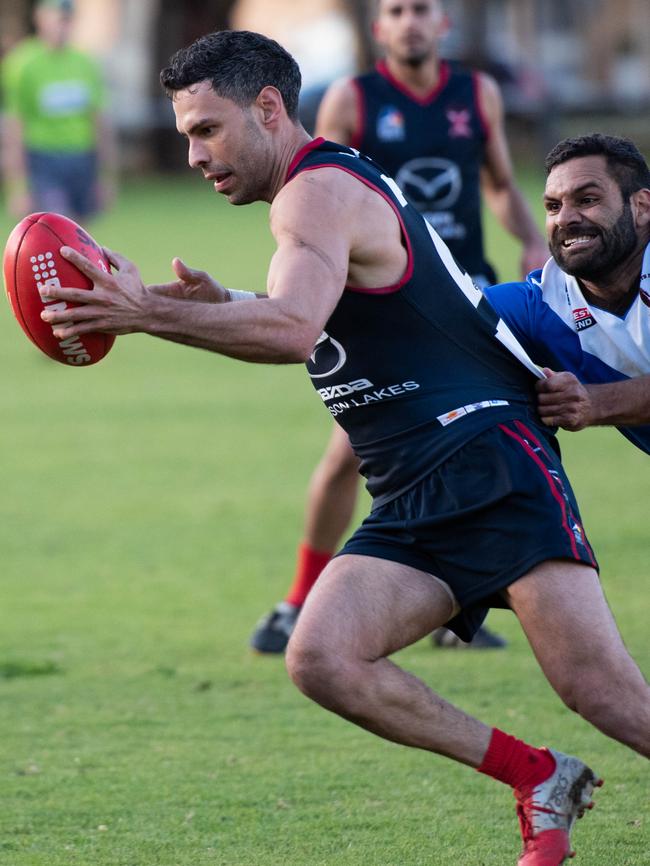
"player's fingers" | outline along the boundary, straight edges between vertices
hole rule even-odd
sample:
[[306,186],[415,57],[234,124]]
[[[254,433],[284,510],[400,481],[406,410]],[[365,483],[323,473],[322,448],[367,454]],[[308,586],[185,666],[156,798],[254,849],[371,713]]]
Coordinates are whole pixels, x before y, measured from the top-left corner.
[[137,272],[137,266],[132,261],[121,254],[108,248],[102,248],[111,265],[121,271],[126,271]]
[[67,246],[62,246],[60,249],[61,255],[70,262],[95,283],[105,283],[107,275],[106,272],[102,270],[91,262],[88,259],[72,248]]
[[561,421],[558,417],[552,415],[548,416],[540,415],[541,421],[545,426],[554,427],[558,427],[562,426]]
[[556,377],[539,380],[534,384],[539,398],[546,397],[549,395],[553,395],[559,392],[564,387],[562,382],[558,381]]
[[59,340],[82,335],[88,333],[94,333],[103,331],[108,332],[108,326],[96,317],[84,322],[71,323],[63,324],[53,327],[52,331],[55,337]]
[[172,261],[173,270],[180,279],[186,282],[198,282],[206,280],[208,277],[207,272],[189,267],[179,258],[174,258]]
[[87,304],[91,301],[97,301],[97,294],[93,290],[62,286],[53,287],[49,286],[40,290],[40,294],[41,300],[45,303],[49,303],[56,300],[60,300],[80,304]]
[[180,258],[176,257],[172,261],[172,268],[176,276],[181,280],[187,280],[191,273],[190,269],[185,264]]
[[[94,306],[86,305],[82,305],[72,307],[67,307],[64,309],[53,309],[51,306],[43,310],[40,315],[42,320],[52,325],[64,323],[78,322],[88,320],[93,318],[97,318],[100,309]],[[61,305],[53,304],[55,308]],[[89,292],[85,292],[86,296]]]
[[558,391],[537,391],[537,402],[539,406],[544,406],[549,407],[550,405],[559,404],[564,400],[568,400],[568,395]]

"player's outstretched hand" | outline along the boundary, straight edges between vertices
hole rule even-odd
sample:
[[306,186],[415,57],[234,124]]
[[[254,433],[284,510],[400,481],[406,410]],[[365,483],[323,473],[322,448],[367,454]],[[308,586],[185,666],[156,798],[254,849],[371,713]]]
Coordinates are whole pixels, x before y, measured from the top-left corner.
[[206,272],[188,267],[181,259],[175,257],[172,261],[172,267],[178,279],[168,283],[148,286],[149,290],[157,294],[177,298],[210,303],[222,303],[230,300],[226,289]]
[[41,293],[44,300],[58,299],[67,302],[56,309],[51,305],[41,313],[41,318],[50,324],[57,339],[65,339],[72,336],[93,332],[103,332],[118,335],[143,330],[150,307],[151,294],[143,284],[138,268],[124,256],[104,248],[104,252],[114,270],[110,273],[105,272],[71,247],[63,246],[60,253],[93,282],[92,290],[49,286]]
[[556,373],[545,367],[546,378],[537,382],[536,387],[538,398],[538,409],[541,420],[548,426],[559,427],[572,431],[577,431],[583,429],[591,424],[593,419],[592,405],[588,390],[579,381],[574,374],[567,372]]

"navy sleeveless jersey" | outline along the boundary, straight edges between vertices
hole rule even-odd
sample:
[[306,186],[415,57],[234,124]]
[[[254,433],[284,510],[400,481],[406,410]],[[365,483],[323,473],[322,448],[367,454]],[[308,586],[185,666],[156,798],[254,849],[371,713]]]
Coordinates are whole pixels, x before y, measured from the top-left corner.
[[485,259],[481,219],[480,170],[484,160],[485,145],[489,132],[478,103],[476,74],[442,61],[438,86],[425,98],[418,97],[393,78],[384,63],[379,63],[375,71],[352,79],[358,93],[359,109],[359,127],[352,138],[351,145],[369,156],[394,178],[408,199],[438,232],[459,262],[481,287],[496,282],[494,271]]
[[[351,148],[318,139],[299,151],[289,170],[287,180],[304,171],[333,166],[350,173],[387,200],[399,219],[409,263],[400,284],[372,290],[346,287],[306,367],[314,385],[332,415],[348,433],[376,506],[401,494],[478,433],[505,420],[536,418],[533,398],[534,366],[468,275],[461,270],[437,234],[409,203],[393,180],[387,176],[372,161]],[[513,343],[512,352],[501,340]]]

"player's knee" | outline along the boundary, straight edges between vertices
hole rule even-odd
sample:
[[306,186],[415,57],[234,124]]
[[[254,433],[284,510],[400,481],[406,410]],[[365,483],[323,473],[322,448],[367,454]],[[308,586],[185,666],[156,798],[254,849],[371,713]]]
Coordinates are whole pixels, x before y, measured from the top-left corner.
[[332,708],[336,698],[340,699],[344,690],[342,672],[342,660],[334,651],[315,640],[303,639],[295,635],[290,641],[285,656],[286,666],[290,677],[294,683],[306,696],[319,703]]
[[595,726],[606,732],[614,731],[625,723],[626,718],[631,722],[638,711],[642,711],[645,703],[646,710],[650,705],[648,688],[638,689],[641,683],[638,677],[629,675],[625,670],[607,671],[599,667],[593,667],[587,670],[582,670],[564,684],[558,691],[567,706]]

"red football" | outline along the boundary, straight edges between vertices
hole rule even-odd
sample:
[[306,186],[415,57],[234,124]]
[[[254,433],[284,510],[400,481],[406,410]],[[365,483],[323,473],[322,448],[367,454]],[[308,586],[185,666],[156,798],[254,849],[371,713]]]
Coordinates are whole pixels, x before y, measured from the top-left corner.
[[14,314],[25,333],[36,346],[51,358],[64,364],[75,366],[88,366],[101,360],[111,348],[115,339],[112,334],[90,333],[58,340],[53,333],[52,326],[42,320],[40,314],[44,309],[61,310],[78,305],[54,299],[44,304],[38,291],[45,286],[54,289],[60,286],[92,290],[92,281],[60,255],[60,247],[64,245],[74,248],[100,268],[109,272],[110,266],[101,248],[86,231],[71,219],[57,213],[35,213],[24,218],[11,232],[5,248],[3,262],[4,277],[7,294]]

